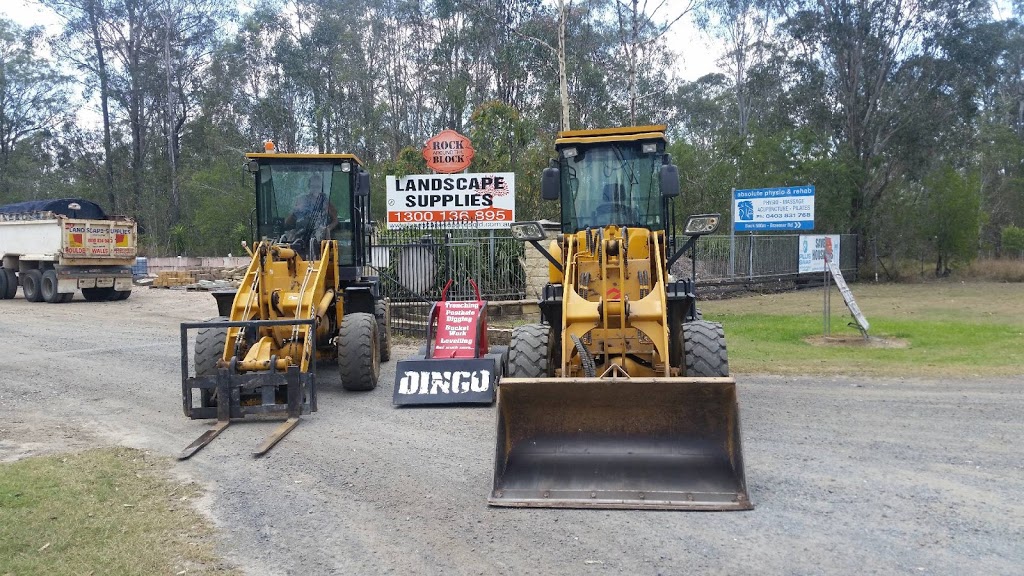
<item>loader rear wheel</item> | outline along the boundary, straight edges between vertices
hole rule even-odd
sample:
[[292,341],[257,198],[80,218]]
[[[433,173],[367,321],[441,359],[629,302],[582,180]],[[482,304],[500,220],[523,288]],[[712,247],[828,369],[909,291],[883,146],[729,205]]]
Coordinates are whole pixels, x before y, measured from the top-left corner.
[[378,327],[378,331],[380,351],[380,361],[385,362],[389,361],[391,357],[391,330],[390,303],[385,297],[375,302],[375,316]]
[[508,353],[508,363],[507,376],[511,378],[543,378],[549,376],[549,352],[550,326],[542,324],[529,324],[515,327],[512,333]]
[[18,284],[18,280],[13,270],[0,267],[0,300],[7,299],[13,299],[16,295]]
[[723,377],[729,375],[728,359],[724,331],[720,323],[700,320],[683,323],[682,329],[685,377]]
[[48,303],[63,303],[62,295],[58,291],[58,282],[55,270],[48,270],[42,274],[41,281],[41,292],[43,299]]
[[106,301],[110,300],[114,291],[112,287],[105,287],[103,288],[82,288],[83,295],[87,301],[96,302]]
[[21,278],[25,299],[32,302],[43,302],[43,295],[41,287],[42,281],[42,273],[37,269],[33,269],[22,273]]
[[376,388],[378,381],[380,365],[380,347],[378,339],[378,324],[375,316],[367,313],[344,314],[339,330],[337,341],[339,374],[343,388],[350,391],[368,391]]

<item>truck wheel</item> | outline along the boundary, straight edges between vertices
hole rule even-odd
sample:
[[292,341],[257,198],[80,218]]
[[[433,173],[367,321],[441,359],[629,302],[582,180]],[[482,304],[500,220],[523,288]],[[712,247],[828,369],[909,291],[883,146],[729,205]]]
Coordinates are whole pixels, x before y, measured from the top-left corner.
[[514,378],[543,378],[548,376],[550,327],[543,324],[532,324],[514,327],[512,333],[508,353],[508,362],[507,377]]
[[25,299],[31,302],[43,302],[43,296],[41,287],[42,281],[42,273],[37,269],[32,269],[20,274]]
[[377,387],[380,364],[380,350],[377,331],[378,325],[374,316],[367,313],[344,314],[337,339],[339,373],[342,387],[350,391],[369,391]]
[[49,303],[63,303],[62,295],[58,291],[58,282],[55,270],[48,270],[42,274],[41,281],[41,291],[43,300]]
[[18,285],[18,280],[13,270],[0,267],[0,300],[14,298],[16,294]]
[[70,293],[62,293],[60,302],[63,303],[71,302],[72,301],[74,297],[74,293]]
[[131,290],[122,291],[114,290],[109,299],[111,301],[117,301],[126,300],[131,294]]
[[110,299],[114,291],[112,287],[107,287],[103,288],[83,288],[82,291],[83,295],[87,301],[96,302],[106,301]]
[[390,302],[385,297],[375,302],[375,316],[378,327],[378,334],[380,342],[380,358],[381,362],[386,362],[390,360],[391,356],[391,331]]
[[684,375],[688,377],[722,377],[729,376],[729,369],[724,331],[720,323],[700,320],[683,323],[682,329],[685,370]]

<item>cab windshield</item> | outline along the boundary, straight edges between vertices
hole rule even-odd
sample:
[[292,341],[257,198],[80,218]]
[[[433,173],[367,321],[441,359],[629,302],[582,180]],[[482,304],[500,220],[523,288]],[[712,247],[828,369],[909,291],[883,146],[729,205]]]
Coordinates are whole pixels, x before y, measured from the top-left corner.
[[663,157],[661,153],[641,153],[640,143],[604,144],[588,148],[575,146],[576,155],[566,158],[565,151],[574,147],[564,147],[560,166],[562,197],[562,232],[570,233],[590,227],[613,225],[642,227],[650,229],[661,229],[663,225],[662,205],[658,172]]
[[331,239],[339,240],[339,248],[342,265],[352,258],[352,217],[350,183],[349,175],[337,163],[304,163],[261,164],[258,187],[258,232],[260,237],[284,241],[298,246],[304,255],[319,251],[320,240]]

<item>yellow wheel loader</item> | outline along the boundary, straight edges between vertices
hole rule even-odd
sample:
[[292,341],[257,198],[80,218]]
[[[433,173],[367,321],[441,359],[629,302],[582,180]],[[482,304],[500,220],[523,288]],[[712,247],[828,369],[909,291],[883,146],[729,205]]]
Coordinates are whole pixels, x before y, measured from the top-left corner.
[[672,247],[666,230],[674,230],[670,200],[679,194],[679,173],[666,152],[665,126],[641,127],[560,132],[556,141],[557,158],[542,174],[542,198],[561,201],[561,235],[543,247],[544,230],[535,222],[513,223],[513,236],[531,243],[550,260],[550,282],[545,286],[540,303],[542,323],[515,328],[509,348],[508,375],[499,383],[496,456],[490,504],[497,506],[711,510],[752,509],[745,483],[735,382],[730,376],[722,325],[702,320],[697,309],[693,277],[679,279],[670,274],[672,264],[704,235],[716,231],[720,218],[714,213],[689,217],[684,227],[687,243]]
[[[370,252],[369,177],[358,157],[348,154],[277,154],[269,142],[265,153],[246,154],[246,170],[256,177],[256,236],[262,238],[250,252],[252,259],[238,291],[214,292],[221,318],[203,323],[184,323],[181,327],[182,398],[185,415],[194,419],[217,418],[217,423],[182,452],[180,459],[188,458],[208,444],[235,419],[254,416],[286,419],[253,453],[262,456],[298,424],[300,415],[316,411],[316,365],[324,362],[337,363],[343,389],[356,391],[373,390],[377,385],[380,361],[390,358],[390,332],[387,300],[380,298],[378,278],[366,275]],[[189,331],[196,331],[193,350],[189,355]]]

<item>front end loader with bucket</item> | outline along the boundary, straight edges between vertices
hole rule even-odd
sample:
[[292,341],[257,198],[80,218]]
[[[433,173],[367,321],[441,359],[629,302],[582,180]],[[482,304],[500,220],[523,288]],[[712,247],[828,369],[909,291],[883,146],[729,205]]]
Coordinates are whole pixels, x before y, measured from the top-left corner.
[[[260,240],[250,252],[251,262],[237,291],[215,292],[220,318],[204,323],[186,323],[181,326],[182,404],[186,416],[193,419],[217,419],[216,424],[185,449],[178,458],[189,458],[216,438],[233,420],[254,417],[285,419],[254,452],[255,457],[266,453],[298,424],[300,416],[317,410],[317,365],[336,362],[343,389],[355,391],[373,390],[377,384],[380,362],[391,354],[386,300],[379,297],[379,279],[365,275],[370,254],[369,175],[358,158],[349,154],[276,154],[269,142],[265,153],[247,154],[246,169],[255,176],[257,233]],[[191,355],[189,351],[190,332],[196,332]]]
[[665,152],[665,126],[638,127],[560,132],[555,146],[559,156],[542,175],[542,197],[561,201],[561,232],[546,248],[540,244],[546,235],[538,222],[513,223],[513,236],[530,243],[549,259],[550,282],[545,286],[540,303],[542,323],[515,327],[509,349],[508,371],[498,390],[498,416],[493,485],[488,503],[495,506],[704,510],[743,510],[752,508],[745,481],[735,380],[730,377],[724,333],[720,324],[703,320],[696,306],[695,277],[676,279],[669,270],[688,250],[693,261],[698,237],[715,232],[721,218],[713,213],[688,217],[683,229],[687,242],[672,247],[666,230],[674,230],[671,202],[679,193],[679,172]]

